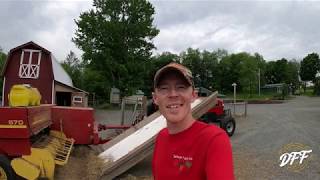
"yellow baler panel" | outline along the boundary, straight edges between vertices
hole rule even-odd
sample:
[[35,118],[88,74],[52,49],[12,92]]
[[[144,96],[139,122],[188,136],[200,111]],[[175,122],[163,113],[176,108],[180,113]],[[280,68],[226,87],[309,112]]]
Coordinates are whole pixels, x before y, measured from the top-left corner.
[[[23,156],[21,158],[17,158],[12,160],[11,164],[16,173],[21,176],[29,180],[30,180],[34,177],[36,170],[33,168],[37,168],[39,173],[37,179],[40,175],[40,177],[45,177],[49,179],[50,180],[54,180],[54,176],[55,162],[54,158],[50,152],[47,149],[31,148],[31,155]],[[23,164],[22,161],[26,161]]]
[[17,174],[22,177],[28,180],[34,180],[38,178],[40,174],[40,170],[34,165],[21,158],[16,158],[11,161],[11,164]]

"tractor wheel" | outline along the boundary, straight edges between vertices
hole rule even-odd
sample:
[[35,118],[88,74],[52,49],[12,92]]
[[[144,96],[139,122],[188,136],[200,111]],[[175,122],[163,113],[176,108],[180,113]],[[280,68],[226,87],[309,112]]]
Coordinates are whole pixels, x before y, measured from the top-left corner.
[[0,155],[0,180],[15,180],[16,178],[16,176],[13,169],[12,168],[9,160],[6,156],[2,155]]
[[231,137],[234,133],[236,126],[235,120],[233,118],[229,118],[227,119],[221,120],[220,125],[221,128],[225,130],[228,135],[229,136]]

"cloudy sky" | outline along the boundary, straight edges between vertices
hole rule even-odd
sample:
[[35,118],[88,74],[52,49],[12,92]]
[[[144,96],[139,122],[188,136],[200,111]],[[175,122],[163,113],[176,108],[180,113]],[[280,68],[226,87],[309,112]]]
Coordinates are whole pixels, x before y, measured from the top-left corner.
[[[158,52],[168,51],[178,53],[185,50],[189,47],[209,50],[224,49],[231,53],[245,51],[251,53],[259,52],[266,60],[275,60],[284,57],[288,59],[301,59],[309,53],[314,52],[320,53],[320,2],[312,1],[234,1],[229,0],[209,1],[168,1],[151,1],[156,11],[154,23],[161,32],[154,40]],[[82,12],[92,8],[92,1],[76,0],[53,0],[49,1],[39,0],[0,0],[0,47],[6,52],[15,47],[32,40],[52,52],[60,61],[64,59],[70,50],[74,51],[80,58],[81,52],[71,41],[76,28],[74,21]]]

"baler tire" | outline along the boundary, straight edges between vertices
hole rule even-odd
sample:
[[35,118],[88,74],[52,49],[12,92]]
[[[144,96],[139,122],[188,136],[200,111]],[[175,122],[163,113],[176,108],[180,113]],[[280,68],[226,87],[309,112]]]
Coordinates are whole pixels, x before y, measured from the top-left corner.
[[[16,175],[14,171],[11,166],[9,159],[5,156],[4,155],[0,155],[0,167],[5,173],[5,177],[6,175],[7,180],[16,180]],[[2,176],[0,173],[0,177]]]

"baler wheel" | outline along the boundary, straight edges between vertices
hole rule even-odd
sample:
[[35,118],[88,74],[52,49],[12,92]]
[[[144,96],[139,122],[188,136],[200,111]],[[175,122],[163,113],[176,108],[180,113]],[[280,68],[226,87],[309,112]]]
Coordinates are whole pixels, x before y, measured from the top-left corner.
[[15,174],[12,168],[9,160],[6,156],[2,155],[0,155],[0,180],[15,180],[16,178]]

